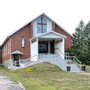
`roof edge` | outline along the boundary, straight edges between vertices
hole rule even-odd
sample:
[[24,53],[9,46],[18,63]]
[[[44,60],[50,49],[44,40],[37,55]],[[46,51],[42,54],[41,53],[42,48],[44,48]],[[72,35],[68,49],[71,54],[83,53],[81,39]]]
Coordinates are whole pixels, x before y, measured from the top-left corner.
[[30,23],[39,17],[43,15],[48,18],[53,22],[60,28],[64,31],[69,35],[72,37],[72,35],[71,35],[64,29],[52,19],[48,17],[50,16],[46,15],[44,12],[35,17],[31,20],[27,22],[27,23],[20,27],[18,29],[8,36],[6,38],[2,44],[1,43],[1,47],[5,44],[10,37],[17,32]]
[[52,33],[59,35],[64,38],[68,38],[66,36],[61,34],[54,31],[49,31],[51,32],[47,32],[43,34],[38,36],[39,37],[40,37],[47,34]]

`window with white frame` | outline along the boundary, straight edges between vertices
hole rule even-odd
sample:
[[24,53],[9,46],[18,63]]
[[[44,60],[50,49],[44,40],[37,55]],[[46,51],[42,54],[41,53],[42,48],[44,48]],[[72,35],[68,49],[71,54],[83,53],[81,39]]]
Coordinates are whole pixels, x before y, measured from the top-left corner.
[[37,20],[37,33],[45,33],[47,30],[47,20],[45,18],[41,17],[40,16]]
[[22,38],[21,43],[23,49],[25,46],[25,40],[23,35]]

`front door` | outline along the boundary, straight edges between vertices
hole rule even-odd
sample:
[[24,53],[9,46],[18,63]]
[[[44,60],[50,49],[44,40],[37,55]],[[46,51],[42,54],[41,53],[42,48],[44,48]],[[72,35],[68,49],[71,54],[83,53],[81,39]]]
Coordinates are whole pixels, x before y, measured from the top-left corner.
[[15,66],[19,66],[19,61],[20,55],[18,54],[13,54],[13,62]]
[[56,53],[54,51],[55,44],[54,46],[54,40],[50,42],[50,53],[52,54]]
[[48,41],[39,41],[38,50],[39,48],[38,52],[39,50],[39,53],[48,53]]

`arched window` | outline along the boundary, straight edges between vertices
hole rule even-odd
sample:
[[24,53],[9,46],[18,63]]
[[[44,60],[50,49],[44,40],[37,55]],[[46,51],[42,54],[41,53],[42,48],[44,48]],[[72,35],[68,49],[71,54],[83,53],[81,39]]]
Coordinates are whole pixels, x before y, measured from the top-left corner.
[[47,20],[42,17],[41,17],[37,19],[37,32],[40,33],[45,33],[47,30]]
[[25,46],[25,40],[23,36],[22,38],[22,42],[21,40],[22,48],[26,47]]

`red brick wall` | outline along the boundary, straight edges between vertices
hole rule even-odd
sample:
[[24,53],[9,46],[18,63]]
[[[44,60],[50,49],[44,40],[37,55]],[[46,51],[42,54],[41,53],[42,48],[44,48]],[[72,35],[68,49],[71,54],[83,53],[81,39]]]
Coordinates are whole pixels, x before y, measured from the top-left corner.
[[[21,59],[26,59],[30,57],[30,41],[29,40],[32,36],[32,29],[31,31],[32,27],[31,29],[32,23],[31,23],[27,25],[17,32],[11,36],[11,52],[16,51],[14,50],[18,50],[22,52],[23,54],[22,56],[21,54]],[[25,40],[25,46],[23,49],[21,43],[22,37],[23,36]]]
[[[22,52],[23,54],[22,56],[21,54],[21,59],[26,59],[30,57],[30,43],[29,39],[32,38],[33,34],[32,27],[33,29],[32,25],[33,27],[32,23],[31,21],[31,23],[25,26],[21,29],[16,32],[10,36],[10,37],[7,41],[2,48],[2,58],[3,60],[7,60],[11,58],[11,52],[16,51],[14,50],[18,50]],[[67,33],[61,29],[53,22],[52,25],[52,29],[57,32],[66,36],[68,37],[65,39],[65,49],[71,48],[71,36]],[[23,36],[25,40],[25,46],[23,49],[21,43],[22,37]]]
[[34,37],[33,36],[33,24],[32,21],[29,25],[30,29],[30,38]]
[[55,30],[54,31],[66,36],[67,38],[65,40],[65,50],[72,48],[71,47],[71,37],[68,33],[61,29],[55,24],[52,23],[52,30],[54,26]]
[[9,60],[11,57],[11,39],[8,39],[7,41],[2,48],[2,60]]
[[4,60],[4,45],[2,48],[2,60]]
[[55,24],[56,23],[52,22],[52,30],[55,31]]
[[2,63],[2,51],[0,49],[0,63]]
[[[33,36],[32,27],[32,23],[31,23],[27,25],[13,34],[12,34],[6,42],[6,44],[5,42],[3,46],[2,47],[2,60],[5,61],[3,60],[8,60],[12,58],[11,53],[12,52],[16,50],[18,50],[22,52],[23,54],[22,56],[21,54],[21,59],[26,59],[30,57],[30,43],[29,39]],[[23,36],[24,36],[25,42],[25,46],[23,49],[21,44],[22,36]]]

